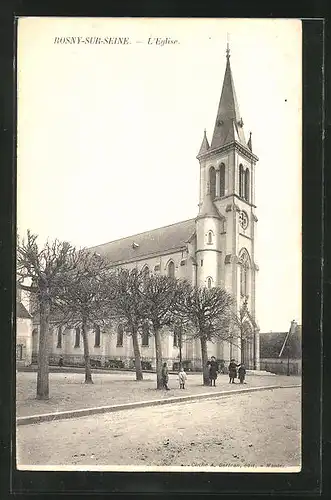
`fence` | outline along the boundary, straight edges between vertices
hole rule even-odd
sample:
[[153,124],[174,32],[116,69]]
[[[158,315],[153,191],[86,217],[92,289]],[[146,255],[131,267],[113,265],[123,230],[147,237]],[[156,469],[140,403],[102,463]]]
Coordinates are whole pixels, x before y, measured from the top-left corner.
[[264,370],[272,373],[279,374],[287,375],[289,368],[289,375],[301,375],[301,359],[290,359],[288,364],[288,359],[270,358],[261,358],[260,361],[260,370]]

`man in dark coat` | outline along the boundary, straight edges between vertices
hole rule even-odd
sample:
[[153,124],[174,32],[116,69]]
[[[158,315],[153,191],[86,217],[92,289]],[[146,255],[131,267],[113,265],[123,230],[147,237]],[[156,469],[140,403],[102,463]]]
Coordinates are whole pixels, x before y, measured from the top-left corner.
[[213,357],[212,355],[211,360],[209,363],[209,373],[210,385],[212,386],[216,386],[216,382],[218,370],[218,365],[214,356]]
[[228,367],[229,373],[229,383],[235,383],[234,380],[236,377],[237,379],[237,367],[241,365],[236,364],[234,359],[231,359],[230,363]]

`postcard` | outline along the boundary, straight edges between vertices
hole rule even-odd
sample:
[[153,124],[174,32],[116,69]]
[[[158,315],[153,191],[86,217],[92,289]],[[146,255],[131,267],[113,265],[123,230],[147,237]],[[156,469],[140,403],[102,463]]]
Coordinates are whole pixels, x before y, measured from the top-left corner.
[[18,470],[297,472],[301,470],[301,291],[302,47],[301,21],[291,19],[49,18],[23,17],[18,20],[17,70],[17,222],[18,226],[16,324],[16,462]]

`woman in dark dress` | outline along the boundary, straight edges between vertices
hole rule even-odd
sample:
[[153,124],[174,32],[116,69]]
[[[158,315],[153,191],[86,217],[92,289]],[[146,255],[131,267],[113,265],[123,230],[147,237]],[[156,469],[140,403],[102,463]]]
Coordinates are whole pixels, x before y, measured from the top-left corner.
[[211,360],[209,363],[209,373],[210,385],[212,386],[216,386],[216,382],[218,370],[218,365],[214,356],[213,357],[212,355]]
[[231,359],[230,363],[228,367],[229,373],[229,383],[235,383],[234,380],[236,377],[237,379],[237,367],[239,366],[241,366],[236,364],[234,359]]

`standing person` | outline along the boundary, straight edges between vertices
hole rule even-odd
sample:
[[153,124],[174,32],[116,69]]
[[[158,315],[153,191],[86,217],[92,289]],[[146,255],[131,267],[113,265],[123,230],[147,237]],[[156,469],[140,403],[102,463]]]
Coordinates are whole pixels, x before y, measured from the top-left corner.
[[168,371],[167,363],[165,362],[163,363],[162,372],[162,377],[163,387],[167,390],[169,390],[168,383],[169,378]]
[[186,373],[183,367],[181,366],[178,376],[179,378],[179,383],[180,389],[185,389],[185,384],[187,377]]
[[243,384],[245,379],[246,371],[244,363],[242,363],[239,368],[238,371],[238,375],[240,382],[240,384]]
[[210,385],[215,387],[216,386],[216,382],[218,370],[218,365],[214,356],[212,356],[209,365],[209,373]]
[[228,367],[229,373],[229,383],[235,383],[234,380],[236,377],[237,379],[237,367],[240,366],[235,363],[235,359],[231,359],[230,363]]

